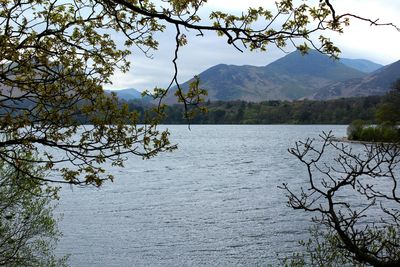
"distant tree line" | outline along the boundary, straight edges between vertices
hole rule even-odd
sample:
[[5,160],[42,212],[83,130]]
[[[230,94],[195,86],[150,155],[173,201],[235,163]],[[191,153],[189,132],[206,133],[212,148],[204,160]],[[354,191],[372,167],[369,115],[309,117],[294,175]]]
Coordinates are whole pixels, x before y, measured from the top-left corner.
[[399,126],[400,122],[400,112],[399,108],[400,104],[400,79],[393,84],[392,89],[383,97],[381,102],[378,106],[375,113],[376,125],[372,125],[360,118],[352,122],[347,129],[349,139],[354,140],[374,142],[400,142],[400,130]]
[[[323,101],[306,100],[296,101],[266,101],[257,103],[242,101],[221,101],[209,102],[203,103],[207,110],[205,113],[198,113],[190,119],[190,124],[348,124],[357,119],[360,119],[369,123],[375,123],[375,115],[378,106],[382,100],[382,96],[368,96],[370,97],[345,98]],[[167,124],[187,124],[188,120],[184,116],[184,106],[176,104],[165,107],[162,123]],[[129,109],[137,111],[140,121],[144,122],[147,118],[152,117],[149,115],[150,105],[145,105],[139,101],[128,101]]]
[[[135,113],[136,121],[140,124],[150,123],[155,117],[163,124],[276,124],[349,124],[355,121],[362,121],[363,125],[379,124],[379,108],[382,107],[387,96],[370,96],[364,97],[343,98],[323,101],[319,100],[308,100],[286,101],[273,100],[256,103],[238,100],[234,101],[226,101],[204,102],[202,108],[207,112],[202,112],[198,109],[194,109],[193,116],[188,120],[185,116],[185,109],[183,104],[166,105],[160,110],[150,99],[142,100],[129,100],[131,101],[120,100],[118,105],[122,107],[127,104],[129,112]],[[91,124],[84,114],[78,113],[74,116],[78,124]],[[155,113],[161,110],[162,114]],[[97,116],[102,116],[101,112]]]

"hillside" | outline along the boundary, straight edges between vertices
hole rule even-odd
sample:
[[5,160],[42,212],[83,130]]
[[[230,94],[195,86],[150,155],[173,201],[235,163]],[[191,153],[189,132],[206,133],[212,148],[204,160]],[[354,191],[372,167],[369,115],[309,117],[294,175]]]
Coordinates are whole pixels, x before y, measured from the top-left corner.
[[314,50],[310,50],[308,54],[303,55],[298,51],[293,52],[281,58],[266,66],[266,69],[273,70],[277,73],[293,76],[303,79],[306,77],[316,77],[331,81],[341,81],[364,76],[364,73],[349,67],[340,62],[318,52]]
[[399,60],[372,73],[362,78],[352,79],[342,82],[334,83],[324,88],[321,88],[313,97],[313,99],[330,99],[342,97],[362,96],[375,95],[382,95],[386,93],[390,90],[393,83],[398,79],[400,79],[400,60]]
[[[311,51],[308,55],[303,56],[296,51],[266,66],[259,67],[253,66],[238,66],[221,64],[214,66],[199,74],[202,88],[207,89],[209,94],[207,98],[213,101],[218,100],[228,101],[229,100],[241,100],[257,102],[268,100],[295,100],[313,95],[322,88],[327,86],[332,83],[352,79],[364,77],[367,74],[347,66],[315,51]],[[189,81],[181,85],[187,89]],[[173,102],[173,98],[170,97],[168,102]]]

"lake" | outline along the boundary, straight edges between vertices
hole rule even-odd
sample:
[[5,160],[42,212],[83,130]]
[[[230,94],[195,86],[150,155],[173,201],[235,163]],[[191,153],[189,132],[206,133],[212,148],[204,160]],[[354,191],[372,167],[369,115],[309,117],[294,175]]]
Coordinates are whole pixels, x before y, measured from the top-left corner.
[[64,235],[56,249],[59,254],[70,253],[70,266],[259,266],[276,265],[279,258],[302,249],[297,242],[308,237],[308,229],[311,224],[309,214],[286,207],[286,193],[276,187],[286,181],[295,189],[307,183],[306,169],[287,150],[295,141],[317,136],[324,131],[332,130],[335,136],[345,136],[347,126],[329,125],[192,125],[190,132],[186,125],[176,126],[165,126],[171,130],[171,140],[179,146],[173,153],[165,153],[149,160],[134,157],[128,160],[124,168],[109,168],[109,172],[115,175],[115,183],[107,183],[100,189],[92,188],[64,187],[61,192],[61,200],[56,212],[65,214],[59,226]]

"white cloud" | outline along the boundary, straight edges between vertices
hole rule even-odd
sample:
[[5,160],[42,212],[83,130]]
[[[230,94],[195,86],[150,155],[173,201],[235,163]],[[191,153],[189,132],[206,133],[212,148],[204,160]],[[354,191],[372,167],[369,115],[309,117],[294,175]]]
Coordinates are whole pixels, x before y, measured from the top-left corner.
[[[398,45],[400,42],[400,33],[394,27],[386,26],[371,26],[369,22],[362,21],[355,19],[351,19],[350,26],[346,28],[343,34],[334,34],[333,39],[341,48],[344,56],[349,57],[353,56],[360,58],[364,58],[372,60],[382,64],[388,64],[400,59],[400,50]],[[380,23],[385,23],[390,22],[400,26],[400,16],[398,15],[400,10],[400,1],[396,0],[375,1],[371,0],[359,0],[345,1],[337,1],[337,12],[347,12],[375,20]]]

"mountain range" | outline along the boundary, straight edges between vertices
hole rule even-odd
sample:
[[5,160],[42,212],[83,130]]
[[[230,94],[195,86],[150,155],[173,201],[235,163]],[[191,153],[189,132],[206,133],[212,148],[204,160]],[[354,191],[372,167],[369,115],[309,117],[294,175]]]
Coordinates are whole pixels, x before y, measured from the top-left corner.
[[119,99],[122,99],[127,101],[131,100],[138,99],[142,98],[141,92],[133,88],[126,88],[128,89],[110,90],[105,90],[105,92],[109,94],[114,93],[118,96]]
[[[307,55],[303,55],[298,51],[293,52],[265,66],[241,66],[221,64],[212,67],[199,74],[200,82],[200,87],[208,91],[207,99],[212,101],[221,100],[225,101],[232,100],[243,100],[257,102],[268,100],[292,100],[308,98],[313,99],[328,99],[344,97],[375,95],[381,95],[387,92],[394,81],[400,78],[400,61],[385,66],[363,59],[345,59],[335,60],[312,49]],[[172,91],[167,102],[174,102]],[[182,84],[182,88],[187,88],[191,80]]]

